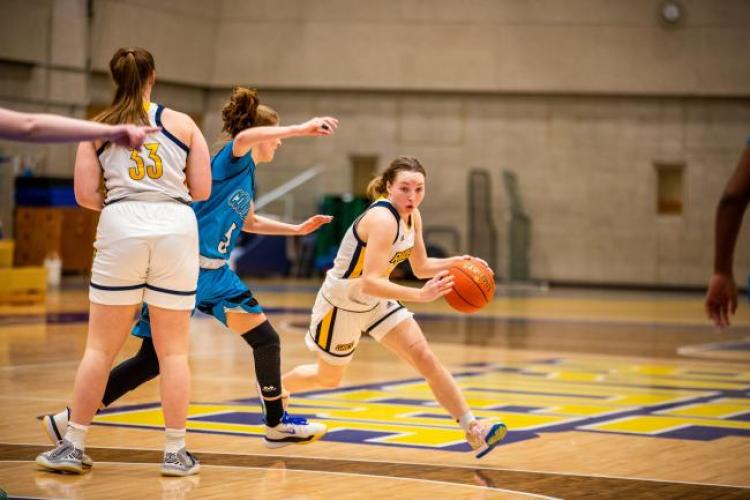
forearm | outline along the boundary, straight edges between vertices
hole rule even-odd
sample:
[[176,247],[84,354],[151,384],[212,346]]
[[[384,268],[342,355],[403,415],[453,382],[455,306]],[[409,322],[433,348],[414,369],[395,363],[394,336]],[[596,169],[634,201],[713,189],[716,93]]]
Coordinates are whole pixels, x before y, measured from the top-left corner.
[[108,137],[113,133],[112,126],[104,124],[48,114],[33,114],[24,116],[23,123],[17,129],[15,139],[30,142],[62,142],[85,141]]
[[428,276],[431,277],[440,272],[449,269],[454,265],[465,259],[460,256],[453,256],[455,257],[443,258],[427,258],[427,263],[426,267],[428,271]]
[[368,295],[388,299],[392,299],[409,302],[420,302],[420,289],[399,285],[390,281],[386,278],[379,278],[363,279],[362,292]]
[[443,258],[435,258],[429,257],[419,266],[412,266],[414,272],[417,277],[425,279],[433,277],[438,273],[449,269],[464,258],[456,255],[455,257]]
[[243,231],[256,234],[273,235],[297,235],[299,230],[298,226],[257,215],[253,215],[247,218],[243,227]]
[[235,143],[240,146],[244,147],[248,147],[258,143],[278,139],[282,139],[302,135],[303,131],[299,125],[291,125],[289,126],[267,126],[253,127],[243,130],[235,139]]
[[748,199],[740,197],[731,197],[723,196],[717,209],[715,224],[715,235],[714,272],[720,274],[732,276],[733,270],[733,257],[739,230],[741,226],[744,212],[748,204]]

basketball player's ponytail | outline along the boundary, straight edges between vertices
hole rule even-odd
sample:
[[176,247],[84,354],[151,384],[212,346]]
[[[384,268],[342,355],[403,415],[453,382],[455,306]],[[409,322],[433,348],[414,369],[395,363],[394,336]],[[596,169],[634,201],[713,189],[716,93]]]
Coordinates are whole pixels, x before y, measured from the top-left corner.
[[387,188],[387,184],[392,184],[395,180],[398,172],[403,171],[417,172],[422,174],[426,179],[426,172],[424,168],[416,158],[411,156],[399,156],[392,161],[388,168],[384,171],[382,175],[371,180],[367,188],[367,195],[369,199],[374,200],[380,197],[388,195]]
[[253,126],[258,126],[259,99],[256,90],[245,87],[235,87],[229,100],[222,109],[223,126],[222,131],[227,132],[231,137],[235,137],[239,133],[244,130]]
[[386,184],[384,180],[382,175],[371,180],[368,185],[366,192],[367,196],[370,200],[374,200],[382,196],[387,196]]
[[120,48],[113,56],[109,64],[110,72],[116,87],[115,95],[112,104],[93,119],[96,121],[109,124],[119,124],[126,123],[144,125],[149,123],[148,115],[143,103],[143,93],[154,73],[155,67],[153,56],[146,50],[141,48]]

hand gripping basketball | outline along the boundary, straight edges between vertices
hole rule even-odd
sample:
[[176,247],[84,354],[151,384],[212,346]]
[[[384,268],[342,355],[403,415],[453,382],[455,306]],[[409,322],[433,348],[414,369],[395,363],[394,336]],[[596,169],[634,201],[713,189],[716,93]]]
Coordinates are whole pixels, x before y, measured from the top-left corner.
[[420,290],[420,302],[429,302],[445,295],[450,292],[454,283],[453,278],[448,271],[441,271],[428,281],[424,285]]
[[451,307],[459,312],[470,313],[478,311],[484,307],[493,299],[495,291],[495,283],[492,271],[482,260],[475,258],[470,258],[459,261],[448,270],[454,279],[454,284],[450,292],[444,297]]

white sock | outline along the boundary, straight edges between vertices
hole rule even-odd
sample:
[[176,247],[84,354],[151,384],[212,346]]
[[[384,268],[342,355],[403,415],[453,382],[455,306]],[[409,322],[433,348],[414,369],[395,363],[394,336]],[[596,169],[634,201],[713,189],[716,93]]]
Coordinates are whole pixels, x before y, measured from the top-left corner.
[[185,446],[186,429],[173,429],[165,428],[166,439],[165,452],[168,453],[176,453]]
[[72,443],[76,448],[81,450],[85,450],[85,441],[88,429],[88,426],[83,425],[75,423],[76,422],[69,421],[64,439]]
[[472,412],[468,411],[458,419],[459,425],[466,431],[468,431],[472,422],[474,422],[476,419]]
[[65,422],[66,427],[68,422],[70,418],[70,413],[69,408],[66,408],[66,409],[54,415],[53,416],[53,420],[56,422]]

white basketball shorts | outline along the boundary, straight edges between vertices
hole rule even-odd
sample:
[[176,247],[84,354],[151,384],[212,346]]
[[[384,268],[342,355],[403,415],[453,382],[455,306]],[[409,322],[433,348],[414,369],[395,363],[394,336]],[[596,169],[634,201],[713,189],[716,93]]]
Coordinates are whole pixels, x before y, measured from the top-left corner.
[[121,201],[105,207],[102,211],[97,230],[89,296],[91,302],[106,305],[131,305],[143,302],[168,309],[179,310],[190,310],[194,308],[199,265],[198,230],[194,212],[189,206],[175,202]]
[[363,333],[367,333],[379,343],[385,335],[403,321],[413,317],[413,313],[397,300],[380,299],[373,308],[363,312],[333,306],[321,291],[319,292],[314,305],[309,329],[305,337],[305,341],[308,348],[322,357],[329,363],[335,365],[345,365],[349,363]]

